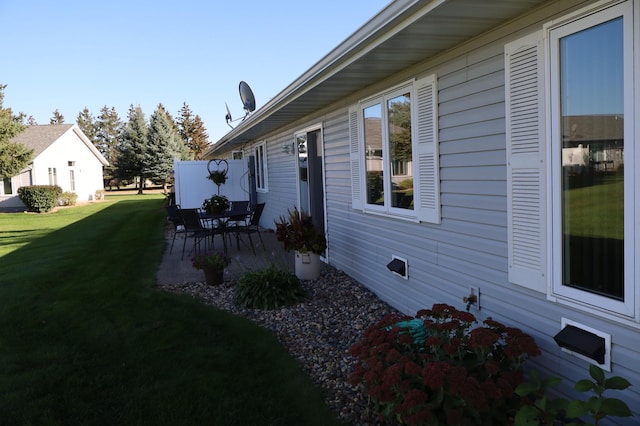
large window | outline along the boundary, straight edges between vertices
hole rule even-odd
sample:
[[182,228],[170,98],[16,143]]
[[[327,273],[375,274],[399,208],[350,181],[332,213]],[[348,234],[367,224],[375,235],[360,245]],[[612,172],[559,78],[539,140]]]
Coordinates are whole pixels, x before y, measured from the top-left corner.
[[511,281],[548,294],[551,299],[611,315],[637,319],[635,300],[640,284],[636,284],[639,262],[636,244],[640,237],[634,218],[640,217],[640,202],[636,187],[640,169],[635,166],[637,136],[635,127],[639,102],[634,77],[634,59],[639,54],[634,42],[639,20],[633,18],[632,2],[628,1],[594,10],[584,10],[544,26],[543,31],[505,45],[509,212],[509,276]]
[[267,143],[263,142],[255,146],[254,150],[255,164],[255,173],[256,187],[258,191],[265,192],[268,190],[267,167],[267,163],[266,144]]
[[408,88],[376,99],[363,107],[364,133],[364,142],[367,204],[412,210],[414,209],[413,196],[413,177],[409,172],[413,159],[412,151],[411,112],[411,94]]
[[431,76],[367,99],[350,110],[350,123],[353,206],[366,212],[439,223],[439,179],[437,142],[436,138],[437,120],[435,77]]
[[605,9],[549,30],[549,56],[551,67],[559,72],[550,75],[551,91],[551,126],[553,217],[554,228],[553,241],[554,262],[553,289],[555,294],[598,306],[622,314],[632,315],[634,275],[634,204],[632,187],[635,164],[624,161],[634,143],[634,136],[630,126],[625,126],[626,119],[633,120],[633,84],[630,58],[633,51],[631,33],[625,27],[632,28],[631,8],[628,3]]

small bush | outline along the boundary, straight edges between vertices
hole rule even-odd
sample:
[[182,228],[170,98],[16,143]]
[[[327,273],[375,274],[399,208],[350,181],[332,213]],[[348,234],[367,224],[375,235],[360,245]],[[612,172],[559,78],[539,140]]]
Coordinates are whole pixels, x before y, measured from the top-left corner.
[[28,210],[38,212],[48,212],[55,207],[58,200],[62,193],[62,187],[55,185],[34,185],[30,186],[25,186],[18,188],[18,195],[21,201],[27,206]]
[[62,206],[72,206],[76,205],[78,196],[77,194],[73,192],[66,191],[61,194],[61,195],[58,200],[58,204]]
[[94,195],[95,200],[103,200],[105,196],[105,190],[96,190],[96,191]]
[[293,274],[289,272],[272,265],[262,270],[247,273],[240,278],[235,288],[234,303],[245,308],[266,309],[264,310],[274,309],[296,303],[304,299],[305,295],[304,290],[301,288],[299,279]]
[[350,353],[359,359],[351,377],[352,383],[363,384],[381,416],[396,420],[405,425],[437,424],[458,425],[481,424],[509,424],[520,405],[520,398],[515,392],[515,387],[523,381],[522,365],[525,360],[540,353],[535,341],[517,328],[507,327],[489,318],[480,326],[471,327],[477,321],[473,315],[443,304],[435,304],[432,309],[419,311],[415,318],[389,315],[366,331],[363,340],[352,347]]

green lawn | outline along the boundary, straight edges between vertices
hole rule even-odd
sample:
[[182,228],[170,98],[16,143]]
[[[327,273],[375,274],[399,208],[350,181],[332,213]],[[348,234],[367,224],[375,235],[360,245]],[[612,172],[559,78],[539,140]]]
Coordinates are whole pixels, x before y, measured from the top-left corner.
[[154,289],[155,275],[164,248],[162,195],[109,197],[107,202],[65,209],[49,214],[0,214],[0,424],[33,425],[327,425],[339,424],[323,403],[322,395],[272,334],[248,321],[200,304],[189,297],[171,294]]

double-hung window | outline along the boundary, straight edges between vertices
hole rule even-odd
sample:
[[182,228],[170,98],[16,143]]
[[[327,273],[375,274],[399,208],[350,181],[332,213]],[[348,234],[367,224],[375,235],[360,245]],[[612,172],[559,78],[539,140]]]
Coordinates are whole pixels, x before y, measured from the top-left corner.
[[[551,299],[620,317],[639,320],[637,301],[640,288],[638,282],[640,228],[636,226],[636,217],[640,217],[639,169],[636,165],[638,135],[639,87],[635,80],[638,58],[638,17],[634,17],[633,0],[629,0],[579,12],[565,19],[558,19],[546,25],[538,35],[514,42],[506,47],[508,154],[509,158],[510,232],[509,270],[512,281],[547,293]],[[522,273],[529,267],[531,274]]]
[[254,167],[256,186],[257,191],[262,192],[266,192],[268,189],[267,166],[267,161],[266,142],[261,142],[254,147],[253,152],[255,160]]
[[438,154],[436,137],[437,127],[437,118],[435,76],[425,78],[399,86],[362,101],[349,110],[352,181],[352,204],[354,208],[370,213],[400,218],[440,223]]

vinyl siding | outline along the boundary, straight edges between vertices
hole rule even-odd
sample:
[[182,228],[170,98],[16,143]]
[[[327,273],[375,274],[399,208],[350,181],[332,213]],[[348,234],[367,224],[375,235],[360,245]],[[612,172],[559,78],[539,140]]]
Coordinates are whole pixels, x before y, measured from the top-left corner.
[[[468,294],[469,286],[480,287],[482,311],[472,311],[481,321],[489,316],[508,325],[520,328],[534,337],[544,354],[528,364],[542,372],[564,378],[559,390],[564,397],[586,399],[586,395],[571,393],[573,383],[588,376],[588,363],[562,352],[552,339],[560,330],[561,318],[564,317],[612,335],[612,374],[626,377],[634,386],[621,393],[612,392],[610,396],[622,398],[640,417],[640,329],[548,300],[545,294],[510,283],[508,279],[507,178],[506,154],[504,44],[523,34],[519,32],[506,39],[492,40],[487,36],[484,47],[436,64],[425,63],[414,69],[417,78],[420,73],[436,73],[438,89],[438,133],[440,157],[441,224],[419,223],[370,214],[352,208],[352,199],[349,135],[349,105],[374,94],[363,90],[321,116],[315,115],[295,129],[289,129],[268,140],[269,192],[258,196],[267,203],[265,226],[296,202],[294,156],[282,153],[282,143],[291,143],[294,131],[319,122],[323,124],[325,168],[325,197],[330,264],[367,286],[381,298],[403,312],[411,314],[434,303],[449,303],[463,310],[462,298]],[[393,275],[386,267],[393,254],[408,259],[408,281]],[[536,22],[514,22],[514,31],[535,26],[554,17],[535,14]],[[611,424],[633,424],[636,419],[612,419]],[[396,81],[406,81],[405,72]],[[559,5],[556,11],[565,10]]]

